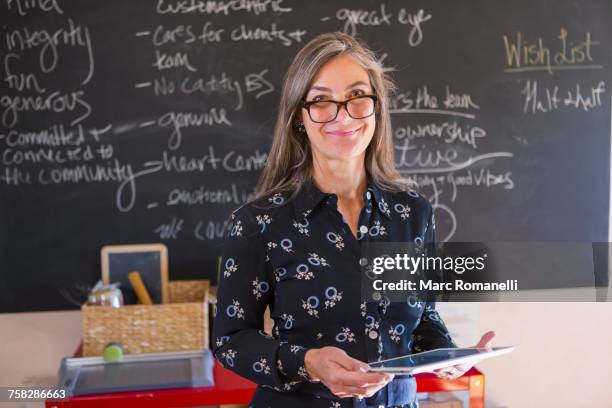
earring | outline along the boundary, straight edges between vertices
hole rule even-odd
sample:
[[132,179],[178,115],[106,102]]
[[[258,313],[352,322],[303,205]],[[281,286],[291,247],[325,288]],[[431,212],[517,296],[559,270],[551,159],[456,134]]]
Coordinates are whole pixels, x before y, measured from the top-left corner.
[[299,121],[295,123],[297,132],[301,133],[305,133],[305,128],[303,122]]

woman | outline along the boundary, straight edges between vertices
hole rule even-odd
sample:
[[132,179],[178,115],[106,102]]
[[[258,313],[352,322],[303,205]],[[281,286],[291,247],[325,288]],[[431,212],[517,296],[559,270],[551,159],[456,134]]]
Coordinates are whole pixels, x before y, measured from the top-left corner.
[[[432,303],[396,304],[383,297],[378,303],[360,300],[360,246],[362,241],[424,241],[430,249],[435,240],[433,211],[430,203],[414,191],[395,169],[390,117],[387,99],[393,85],[385,76],[372,51],[351,36],[341,33],[329,33],[314,38],[297,54],[285,78],[272,147],[256,190],[255,198],[232,213],[223,255],[217,295],[217,310],[213,325],[214,353],[222,365],[259,384],[251,407],[307,407],[392,406],[417,407],[415,377],[367,372],[369,362],[440,347],[456,347]],[[263,331],[263,315],[268,305],[275,323],[272,336]],[[440,377],[455,378],[467,370],[465,365],[436,372]],[[479,343],[483,347],[493,337],[489,331]]]

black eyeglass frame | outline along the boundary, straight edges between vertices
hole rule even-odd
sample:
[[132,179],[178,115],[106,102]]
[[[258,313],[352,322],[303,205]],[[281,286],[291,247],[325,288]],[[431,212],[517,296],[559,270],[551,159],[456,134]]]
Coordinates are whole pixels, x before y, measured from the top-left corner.
[[[354,119],[363,119],[371,116],[376,113],[378,106],[378,99],[377,95],[359,95],[348,99],[344,101],[327,100],[315,101],[301,101],[301,107],[306,109],[311,120],[316,123],[327,123],[332,121],[336,119],[341,107],[343,106],[347,112],[350,117]],[[312,117],[310,111],[311,105],[322,102],[333,103],[338,107],[336,113],[333,118],[327,121],[321,122],[315,121]],[[374,107],[373,111],[370,115],[362,117],[356,118],[352,116],[348,110],[347,106],[350,101],[361,98],[371,98],[374,103]]]

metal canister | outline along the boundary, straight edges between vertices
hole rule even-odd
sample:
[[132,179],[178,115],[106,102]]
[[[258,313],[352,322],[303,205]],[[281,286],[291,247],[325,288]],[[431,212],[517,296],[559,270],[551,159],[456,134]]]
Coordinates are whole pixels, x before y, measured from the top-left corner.
[[88,305],[94,305],[116,307],[121,307],[124,303],[124,299],[121,290],[115,286],[105,286],[95,289],[89,294],[88,299]]

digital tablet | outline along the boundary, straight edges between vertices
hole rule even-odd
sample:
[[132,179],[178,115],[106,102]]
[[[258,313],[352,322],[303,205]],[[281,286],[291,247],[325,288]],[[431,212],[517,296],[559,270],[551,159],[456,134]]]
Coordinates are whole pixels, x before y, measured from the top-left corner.
[[419,353],[397,357],[372,363],[369,363],[370,371],[400,374],[415,374],[425,372],[431,372],[437,369],[452,366],[458,364],[465,364],[469,363],[473,364],[484,359],[509,353],[514,350],[514,346],[507,346],[503,347],[481,348],[441,348]]

